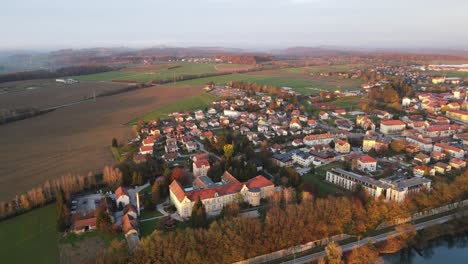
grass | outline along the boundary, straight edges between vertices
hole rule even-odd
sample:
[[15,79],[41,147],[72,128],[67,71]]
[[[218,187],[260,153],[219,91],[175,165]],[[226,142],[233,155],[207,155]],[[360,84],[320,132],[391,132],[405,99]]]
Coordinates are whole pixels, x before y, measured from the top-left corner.
[[322,176],[315,174],[308,173],[303,176],[303,181],[308,182],[313,186],[314,186],[318,196],[323,197],[329,195],[345,194],[344,193],[344,191],[333,185],[329,183],[325,182],[325,181]]
[[218,72],[215,67],[217,65],[213,63],[200,63],[178,62],[176,63],[170,63],[162,65],[160,68],[152,68],[150,67],[146,70],[132,70],[132,68],[115,71],[72,77],[82,81],[101,81],[124,80],[130,80],[138,82],[146,82],[154,80],[171,80],[175,77],[185,75],[198,75],[206,73],[213,73]]
[[[146,121],[156,119],[159,117],[166,117],[169,113],[177,111],[193,111],[198,109],[202,110],[205,108],[210,106],[211,104],[217,97],[208,93],[204,93],[199,95],[180,100],[176,103],[163,106],[148,113],[141,117]],[[129,123],[132,124],[136,122],[136,119]]]
[[56,230],[55,205],[49,205],[42,208],[37,209],[22,215],[0,222],[0,255],[2,258],[2,263],[59,263],[58,238],[58,234]]
[[139,216],[140,220],[150,219],[148,218],[150,218],[162,216],[162,214],[157,210],[150,211],[148,210],[144,210],[143,212],[142,210],[140,217]]
[[342,97],[328,104],[348,110],[354,109],[352,110],[360,110],[359,105],[359,104],[363,99],[362,97],[354,96],[350,96],[346,97]]
[[87,238],[96,236],[102,239],[105,243],[109,245],[113,239],[123,240],[124,239],[124,235],[120,233],[120,234],[115,235],[115,234],[104,233],[99,231],[92,231],[94,232],[89,232],[82,234],[78,235],[74,233],[71,233],[66,236],[59,241],[62,243],[68,243],[74,245],[78,244],[79,243]]

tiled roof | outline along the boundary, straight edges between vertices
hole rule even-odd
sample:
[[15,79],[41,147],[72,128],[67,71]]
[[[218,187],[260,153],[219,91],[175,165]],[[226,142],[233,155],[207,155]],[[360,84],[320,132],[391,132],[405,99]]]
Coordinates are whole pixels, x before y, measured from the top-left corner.
[[400,120],[382,120],[381,123],[381,125],[389,126],[400,125],[405,125],[405,123]]

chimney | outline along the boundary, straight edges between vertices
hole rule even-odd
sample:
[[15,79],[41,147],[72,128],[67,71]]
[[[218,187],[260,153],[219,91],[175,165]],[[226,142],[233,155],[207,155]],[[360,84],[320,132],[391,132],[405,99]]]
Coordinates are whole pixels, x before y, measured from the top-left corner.
[[136,204],[137,208],[137,213],[139,217],[140,215],[140,205],[139,192],[136,192],[136,200],[137,206]]

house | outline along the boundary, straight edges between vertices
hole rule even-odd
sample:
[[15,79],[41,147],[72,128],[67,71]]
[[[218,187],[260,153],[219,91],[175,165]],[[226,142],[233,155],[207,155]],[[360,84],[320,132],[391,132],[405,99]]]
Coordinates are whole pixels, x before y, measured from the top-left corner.
[[328,120],[329,118],[329,117],[328,113],[324,112],[325,111],[320,111],[319,114],[319,119],[324,120]]
[[166,145],[165,148],[165,152],[167,153],[176,152],[180,149],[176,146],[178,145]]
[[436,173],[445,174],[445,173],[450,171],[451,170],[451,166],[448,164],[442,162],[438,162],[434,165],[434,169],[436,170]]
[[151,135],[153,136],[149,136],[147,137],[142,141],[142,145],[145,146],[153,146],[155,142],[155,136]]
[[209,139],[213,138],[214,135],[212,131],[205,131],[200,135],[200,139],[202,140],[207,139]]
[[124,214],[122,218],[122,230],[126,238],[132,235],[137,235],[139,234],[138,229],[138,223],[137,219],[130,214]]
[[77,234],[80,234],[85,232],[92,231],[96,229],[96,217],[89,217],[91,218],[82,219],[73,221],[72,228],[71,226],[71,231]]
[[200,120],[205,118],[205,115],[203,111],[199,110],[195,112],[195,119]]
[[292,157],[297,150],[293,151],[291,151],[286,153],[280,154],[274,154],[272,157],[272,163],[280,167],[289,167],[293,166],[293,162],[294,162]]
[[210,168],[211,167],[209,161],[204,159],[193,162],[192,168],[193,166],[193,174],[195,177],[206,176],[208,171]]
[[449,165],[453,168],[458,170],[462,169],[466,167],[466,162],[465,160],[461,160],[456,158],[451,158],[449,162]]
[[423,177],[427,175],[434,176],[435,176],[435,170],[433,167],[423,166],[422,165],[418,165],[413,168],[413,172],[414,176],[419,177]]
[[174,161],[179,156],[178,152],[169,152],[167,153],[162,156],[164,160],[168,162],[170,161]]
[[375,130],[375,125],[372,121],[372,120],[365,116],[358,115],[356,118],[356,122],[357,126],[362,128],[364,130],[369,130],[369,129],[373,131]]
[[238,203],[243,201],[253,206],[258,206],[260,203],[260,199],[268,198],[274,193],[274,184],[264,177],[260,175],[253,178],[246,182],[241,183],[229,173],[225,172],[221,178],[221,182],[207,186],[209,188],[199,189],[190,189],[184,190],[177,181],[173,181],[169,186],[170,194],[170,199],[176,208],[179,215],[184,218],[190,217],[192,210],[192,208],[198,199],[202,202],[208,215],[215,215],[219,214],[224,206],[231,203]]
[[380,124],[380,132],[386,135],[393,134],[399,134],[404,130],[406,126],[405,123],[400,120],[382,120]]
[[444,152],[438,151],[437,152],[436,150],[431,152],[431,158],[436,161],[442,160],[446,159],[446,154]]
[[419,164],[428,164],[430,161],[430,156],[423,154],[424,153],[420,153],[418,154],[414,157],[414,161],[415,161]]
[[434,151],[446,152],[447,153],[452,157],[460,159],[463,159],[465,154],[465,150],[446,144],[440,143],[436,143],[434,146]]
[[349,143],[345,140],[338,139],[335,143],[335,151],[339,153],[349,153],[351,148]]
[[122,206],[122,208],[130,203],[130,196],[126,188],[119,186],[115,191],[115,195],[116,203],[118,206]]
[[362,171],[368,171],[372,172],[376,171],[377,162],[375,159],[368,155],[361,155],[357,160],[357,168]]
[[188,152],[195,152],[198,148],[198,144],[193,141],[188,141],[190,142],[185,143],[185,147]]
[[325,134],[308,135],[303,138],[303,143],[308,146],[311,146],[319,144],[328,144],[335,139],[334,138],[330,133],[323,133]]
[[354,126],[353,122],[350,121],[346,119],[336,119],[335,122],[336,126],[337,124],[338,129],[349,131],[351,131],[352,130]]
[[295,139],[294,141],[293,139],[292,146],[297,147],[302,146],[303,144],[303,140],[301,139]]
[[292,129],[300,129],[302,128],[302,124],[301,123],[298,119],[294,118],[295,119],[292,119],[289,125],[289,128]]
[[414,144],[420,147],[421,150],[427,152],[431,152],[433,148],[432,142],[429,140],[421,138],[414,136],[408,136],[410,137],[406,137],[406,142],[412,144]]
[[298,151],[294,153],[292,157],[293,161],[303,167],[308,167],[311,165],[314,160],[313,156],[305,152],[301,151]]
[[215,119],[211,119],[213,120],[210,120],[208,124],[212,127],[219,127],[220,125],[220,123]]
[[152,154],[153,152],[153,146],[141,146],[139,150],[139,154],[145,155],[148,154]]
[[339,115],[346,115],[346,110],[344,109],[336,109],[334,112],[334,114],[338,116]]
[[310,127],[316,127],[317,123],[316,120],[310,119],[307,121],[307,125]]
[[273,144],[270,148],[270,149],[273,153],[278,152],[280,151],[282,147],[280,146],[282,145],[280,145],[276,143],[277,144]]

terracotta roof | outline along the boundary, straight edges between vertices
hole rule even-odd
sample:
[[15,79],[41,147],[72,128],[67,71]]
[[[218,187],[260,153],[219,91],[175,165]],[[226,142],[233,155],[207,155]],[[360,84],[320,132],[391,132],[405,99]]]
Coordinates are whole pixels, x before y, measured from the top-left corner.
[[138,228],[138,224],[137,220],[130,215],[129,214],[125,214],[122,218],[122,230],[124,231],[124,235],[125,234],[132,230],[136,230]]
[[396,125],[405,125],[405,123],[400,120],[382,120],[381,123],[381,125],[391,126]]
[[172,192],[173,192],[176,197],[180,202],[184,199],[185,195],[185,193],[184,191],[178,182],[174,180],[170,185],[169,187]]
[[242,188],[242,184],[240,183],[232,183],[234,184],[223,185],[208,189],[194,191],[186,193],[187,197],[192,201],[194,201],[198,199],[202,200],[215,197],[216,193],[220,196],[236,193],[238,193]]
[[152,151],[153,150],[153,146],[141,146],[140,148],[140,152]]
[[127,189],[124,188],[120,186],[121,187],[118,187],[115,191],[115,195],[117,200],[120,196],[124,195],[129,196],[129,194],[127,190]]
[[361,162],[366,163],[375,163],[376,161],[375,159],[368,155],[363,155],[361,156],[360,156],[358,160]]
[[268,186],[274,185],[271,181],[265,178],[264,176],[259,175],[255,177],[246,182],[245,184],[249,189],[254,188],[260,188]]
[[95,227],[96,225],[96,218],[94,217],[90,218],[75,221],[73,224],[73,229],[77,230],[82,229],[88,226]]
[[209,167],[210,167],[210,164],[208,160],[198,160],[193,164],[195,164],[197,168],[201,168],[202,166]]
[[309,135],[305,137],[304,136],[304,141],[310,140],[314,140],[321,139],[331,138],[333,137],[332,135],[328,133],[325,133],[323,134]]
[[198,161],[199,160],[207,160],[209,157],[210,156],[206,153],[201,153],[203,154],[198,154],[193,157],[193,159]]

